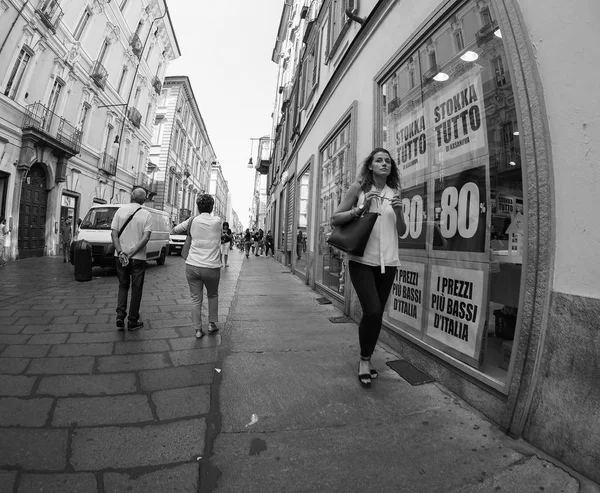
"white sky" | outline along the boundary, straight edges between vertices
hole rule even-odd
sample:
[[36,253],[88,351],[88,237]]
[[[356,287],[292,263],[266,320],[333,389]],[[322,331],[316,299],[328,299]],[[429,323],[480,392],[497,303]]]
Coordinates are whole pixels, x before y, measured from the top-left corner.
[[[218,160],[221,165],[232,196],[233,207],[244,227],[248,227],[248,216],[254,184],[254,170],[246,168],[251,152],[251,139],[270,134],[277,79],[277,65],[271,61],[284,0],[168,0],[168,6],[182,56],[169,64],[167,75],[187,75],[191,82],[197,102]],[[256,164],[257,140],[252,148],[252,158]]]

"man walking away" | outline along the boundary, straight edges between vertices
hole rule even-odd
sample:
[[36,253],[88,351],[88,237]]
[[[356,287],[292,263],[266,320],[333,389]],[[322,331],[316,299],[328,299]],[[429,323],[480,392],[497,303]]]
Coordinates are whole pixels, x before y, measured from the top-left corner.
[[63,262],[65,263],[71,259],[69,259],[70,253],[70,248],[72,237],[72,231],[71,220],[67,217],[61,225],[61,239],[63,251]]
[[2,237],[1,236],[0,253],[0,266],[6,266],[9,254],[10,244],[10,227],[8,226],[4,217],[2,217],[0,221]]
[[119,284],[116,325],[119,330],[124,330],[127,313],[127,306],[128,292],[131,284],[131,299],[129,307],[128,329],[132,331],[140,328],[144,325],[140,318],[139,310],[142,296],[146,265],[146,246],[151,236],[152,215],[141,207],[146,199],[146,191],[141,188],[135,188],[132,192],[130,204],[122,205],[115,214],[111,226],[111,236],[115,251],[117,273]]

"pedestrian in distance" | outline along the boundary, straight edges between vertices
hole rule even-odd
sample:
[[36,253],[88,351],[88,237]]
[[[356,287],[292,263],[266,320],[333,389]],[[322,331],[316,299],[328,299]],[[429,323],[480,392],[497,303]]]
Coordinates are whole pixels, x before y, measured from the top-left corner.
[[208,333],[215,333],[218,329],[218,291],[220,279],[222,228],[220,218],[212,216],[214,205],[214,198],[208,194],[201,194],[197,200],[198,215],[190,218],[174,227],[170,234],[182,234],[189,232],[191,239],[191,244],[186,261],[186,277],[189,287],[192,304],[191,319],[196,338],[201,339],[206,333],[203,329],[201,309],[205,286],[208,300]]
[[244,235],[244,246],[245,250],[246,258],[249,258],[250,250],[251,246],[253,243],[253,238],[252,234],[248,228],[247,228]]
[[72,238],[72,227],[70,218],[66,218],[62,221],[60,234],[63,253],[63,263],[70,262],[70,249]]
[[5,266],[7,263],[10,246],[10,235],[11,231],[9,226],[7,225],[6,218],[2,217],[0,220],[1,229],[2,237],[2,248],[0,248],[0,266]]
[[400,180],[397,164],[386,149],[376,147],[368,156],[361,167],[357,180],[351,185],[331,219],[331,225],[336,226],[346,224],[354,220],[362,214],[363,210],[379,213],[362,257],[348,254],[348,265],[351,281],[356,291],[363,312],[359,327],[360,360],[358,370],[358,379],[363,386],[368,387],[379,375],[370,362],[377,343],[381,328],[384,309],[394,281],[397,268],[400,264],[398,246],[398,235],[404,234],[406,227],[402,211],[402,203],[400,193]]
[[268,230],[268,231],[265,237],[265,256],[268,257],[269,255],[269,249],[271,252],[271,256],[273,257],[274,256],[273,243],[274,239],[271,230]]
[[[111,225],[111,236],[115,251],[115,259],[119,284],[116,325],[120,331],[125,329],[125,319],[128,314],[128,321],[127,328],[131,331],[138,330],[144,326],[139,313],[147,264],[146,259],[146,246],[150,238],[152,226],[152,217],[149,211],[145,210],[142,206],[146,200],[146,191],[142,188],[135,188],[131,195],[131,203],[119,207],[113,218]],[[131,286],[131,298],[127,315],[127,309],[128,293]]]
[[264,249],[264,232],[260,227],[259,229],[256,236],[256,256],[262,256]]
[[302,232],[299,228],[297,235],[296,242],[297,256],[297,260],[301,260],[302,256],[303,247],[304,241],[304,237]]
[[221,239],[221,267],[228,267],[228,255],[231,245],[233,238],[231,229],[229,227],[229,222],[224,222],[222,226]]

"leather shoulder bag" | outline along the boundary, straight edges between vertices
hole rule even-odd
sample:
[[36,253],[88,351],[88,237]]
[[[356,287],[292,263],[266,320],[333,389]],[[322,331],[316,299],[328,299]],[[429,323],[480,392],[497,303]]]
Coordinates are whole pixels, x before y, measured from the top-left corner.
[[364,211],[360,216],[349,222],[343,225],[336,226],[327,240],[328,244],[344,252],[358,256],[362,256],[365,249],[371,233],[377,219],[380,214],[375,212]]

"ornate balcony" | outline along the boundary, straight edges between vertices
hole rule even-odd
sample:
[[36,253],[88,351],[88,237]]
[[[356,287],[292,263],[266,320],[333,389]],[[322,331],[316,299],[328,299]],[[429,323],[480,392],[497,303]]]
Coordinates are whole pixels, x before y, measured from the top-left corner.
[[36,13],[40,18],[44,25],[54,33],[55,33],[59,23],[63,15],[63,11],[59,4],[58,0],[41,0],[39,8],[35,10]]
[[157,95],[160,95],[162,90],[162,84],[160,80],[157,76],[154,76],[152,80],[152,85]]
[[485,25],[480,29],[476,32],[476,36],[477,44],[480,47],[486,44],[492,37],[494,32],[498,27],[497,21],[493,20]]
[[255,168],[260,174],[267,174],[271,163],[271,156],[272,140],[268,137],[262,137],[259,139],[258,152],[258,158],[256,163]]
[[130,107],[128,111],[128,117],[134,126],[139,129],[141,125],[142,116],[140,112],[135,108],[134,107]]
[[67,154],[74,155],[79,153],[80,149],[82,135],[80,130],[73,126],[63,118],[57,115],[41,103],[37,102],[27,107],[26,112],[22,126],[22,130],[36,133],[38,137],[44,140],[58,148]]
[[149,190],[148,186],[149,184],[150,179],[148,175],[145,171],[141,171],[137,173],[136,182],[136,186],[141,187],[147,190]]
[[98,61],[96,61],[90,75],[95,84],[100,88],[103,89],[105,88],[108,77],[108,73],[104,66]]
[[143,49],[143,45],[140,39],[137,34],[133,33],[130,39],[130,45],[132,49],[133,52],[138,59],[141,59]]
[[98,164],[98,169],[105,172],[108,175],[112,175],[112,176],[116,175],[117,165],[116,159],[108,153],[104,152],[100,157]]

